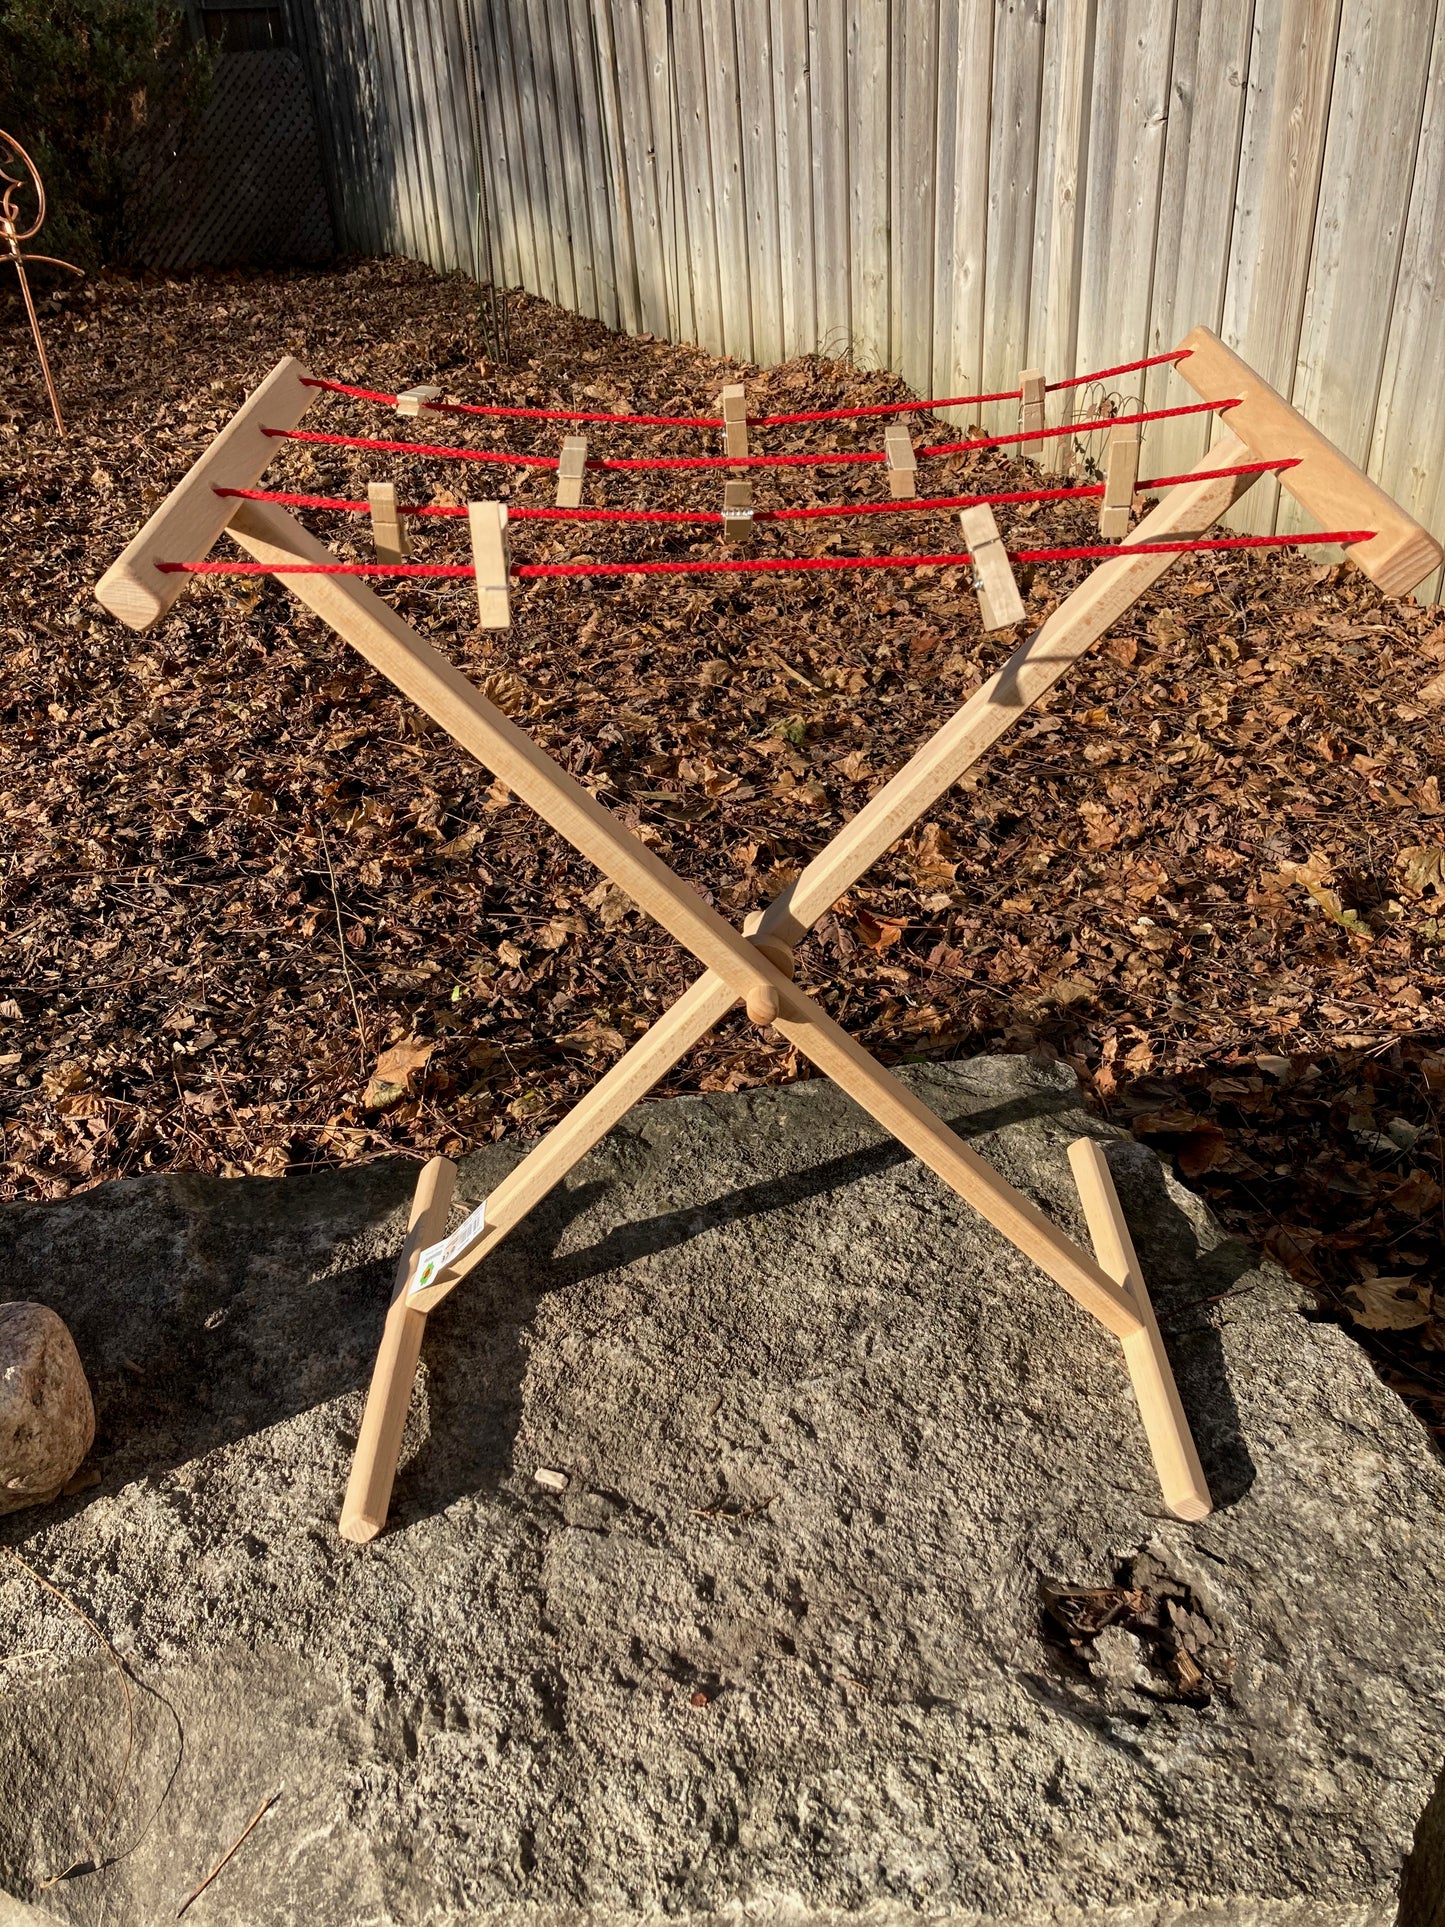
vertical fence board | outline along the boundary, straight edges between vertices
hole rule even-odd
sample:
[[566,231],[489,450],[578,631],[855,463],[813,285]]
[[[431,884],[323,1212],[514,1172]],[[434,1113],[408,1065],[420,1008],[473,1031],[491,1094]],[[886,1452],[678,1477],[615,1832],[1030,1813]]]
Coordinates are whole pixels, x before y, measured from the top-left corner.
[[668,307],[667,334],[674,339],[690,339],[696,331],[687,248],[685,195],[681,169],[671,0],[645,0],[644,24],[648,61],[651,118],[656,149],[660,221]]
[[960,23],[960,0],[938,0],[936,26],[936,69],[933,88],[934,168],[932,222],[927,241],[927,269],[931,277],[931,315],[928,346],[928,376],[922,392],[933,397],[958,391],[952,362],[952,322],[956,276],[951,247],[953,214],[956,204],[958,43]]
[[[1445,384],[1440,375],[1440,347],[1445,338],[1445,8],[1438,7],[1423,122],[1406,223],[1397,298],[1385,355],[1371,451],[1371,472],[1385,478],[1399,501],[1437,534],[1445,527]],[[1416,592],[1428,600],[1439,600],[1442,583],[1439,575]]]
[[770,365],[785,357],[779,211],[780,192],[779,155],[774,126],[774,63],[770,11],[764,0],[734,0],[732,25],[742,131],[744,198],[748,257],[752,359]]
[[613,43],[620,100],[625,103],[620,140],[630,207],[642,331],[665,336],[668,328],[668,299],[661,202],[658,188],[656,143],[653,132],[648,74],[648,59],[641,0],[612,0]]
[[529,158],[520,115],[510,28],[511,8],[497,0],[481,0],[490,30],[504,148],[507,155],[512,189],[513,233],[518,262],[518,284],[539,293],[543,291],[542,270],[535,225],[532,180],[537,158]]
[[[1027,355],[1028,364],[1042,368],[1047,383],[1062,380],[1079,371],[1077,359],[1078,312],[1084,227],[1084,196],[1089,148],[1096,0],[1063,0],[1050,9],[1046,25],[1041,91],[1040,130]],[[1068,469],[1072,451],[1065,437],[1046,441],[1040,460],[1054,472]],[[1051,426],[1069,420],[1073,411],[1073,390],[1049,396],[1046,417]]]
[[678,98],[676,118],[682,175],[682,198],[691,274],[691,289],[697,339],[713,353],[723,352],[723,309],[705,59],[700,17],[695,7],[686,7],[672,14],[674,79]]
[[[989,392],[1014,388],[1027,359],[1039,122],[1045,31],[1044,0],[997,0],[994,34],[993,105],[989,161],[982,384]],[[990,433],[1009,433],[1017,424],[1017,402],[986,405],[980,415]]]
[[891,232],[890,228],[891,122],[889,107],[890,78],[891,0],[848,0],[850,204],[853,340],[854,353],[863,367],[890,366]]
[[597,318],[610,328],[618,328],[620,321],[616,248],[599,55],[591,9],[574,3],[565,8],[570,37],[573,83],[577,105]]
[[[1220,330],[1236,194],[1236,177],[1253,11],[1252,0],[1179,0],[1170,108],[1160,199],[1151,326],[1146,353],[1166,353],[1196,324]],[[1208,418],[1187,417],[1153,424],[1145,474],[1180,473],[1200,459],[1214,431]],[[1143,393],[1147,408],[1168,407],[1192,398],[1168,366],[1148,370]]]
[[847,0],[809,0],[811,154],[816,318],[819,351],[840,356],[851,349],[853,332],[850,287],[851,237],[849,220],[851,169],[848,134]]
[[527,150],[527,171],[540,278],[538,290],[545,298],[568,306],[572,284],[569,240],[555,204],[556,149],[555,114],[551,108],[545,73],[545,26],[538,22],[542,37],[541,50],[534,43],[534,22],[541,0],[525,0],[499,9],[510,16],[511,44],[519,115]]
[[[1294,403],[1355,461],[1367,459],[1396,286],[1414,165],[1419,142],[1435,9],[1434,0],[1347,0],[1342,15],[1311,262],[1293,391]],[[1285,496],[1276,525],[1286,532],[1317,525]]]
[[566,0],[544,0],[539,27],[545,34],[545,57],[550,76],[550,101],[556,129],[559,168],[548,171],[559,174],[569,246],[568,253],[574,297],[571,304],[577,312],[595,318],[598,314],[596,259],[585,180],[581,116],[573,70]]
[[775,131],[779,252],[781,264],[781,327],[784,356],[815,352],[818,344],[817,297],[815,271],[817,256],[814,228],[812,144],[812,55],[808,9],[800,0],[771,0],[771,33],[773,53],[773,115]]
[[[1224,337],[1269,381],[1288,396],[1293,384],[1321,169],[1339,15],[1339,0],[1257,0],[1234,227],[1224,312]],[[1278,503],[1278,485],[1267,476],[1251,490],[1232,519],[1242,528],[1271,531]]]
[[[956,23],[957,57],[953,76],[953,111],[952,201],[939,209],[940,247],[951,270],[947,347],[947,375],[934,392],[961,394],[978,393],[982,383],[991,124],[991,75],[994,23],[994,0],[959,0]],[[977,406],[951,411],[951,418],[961,427],[981,419]]]
[[[1104,367],[1143,356],[1146,349],[1173,45],[1173,7],[1150,0],[1121,0],[1101,13],[1096,45],[1077,352],[1082,368]],[[1120,404],[1137,400],[1143,388],[1139,376],[1120,378],[1113,395]]]
[[506,122],[487,0],[462,0],[478,93],[477,133],[482,165],[487,171],[488,212],[492,231],[492,252],[500,285],[509,287],[523,284],[522,257],[515,200],[512,154],[506,136]]
[[620,326],[631,333],[642,332],[642,309],[637,260],[637,245],[622,132],[623,112],[612,13],[614,0],[591,0],[591,21],[594,39],[611,203]]
[[891,330],[895,364],[914,391],[929,394],[932,385],[935,227],[935,174],[937,154],[938,56],[939,0],[895,0],[893,37],[897,63],[894,126],[895,235]]
[[[767,362],[816,347],[899,369],[914,389],[935,394],[1014,386],[1021,367],[1039,364],[1050,379],[1170,346],[1197,321],[1212,325],[1335,440],[1431,523],[1445,518],[1445,391],[1434,366],[1445,330],[1445,0],[923,0],[358,0],[347,8],[284,0],[291,37],[311,76],[335,221],[346,247],[417,254],[440,267],[472,266],[479,168],[491,214],[491,273],[627,329],[697,339],[714,350]],[[1151,430],[1144,464],[1155,473],[1185,468],[1207,445],[1208,423],[1190,419]],[[1242,505],[1246,527],[1297,526],[1267,482]],[[1155,407],[1184,397],[1164,368],[1121,383]],[[1014,403],[965,411],[994,430],[1013,427]]]
[[719,265],[723,352],[743,360],[753,359],[750,238],[745,197],[741,95],[734,36],[732,0],[699,0]]

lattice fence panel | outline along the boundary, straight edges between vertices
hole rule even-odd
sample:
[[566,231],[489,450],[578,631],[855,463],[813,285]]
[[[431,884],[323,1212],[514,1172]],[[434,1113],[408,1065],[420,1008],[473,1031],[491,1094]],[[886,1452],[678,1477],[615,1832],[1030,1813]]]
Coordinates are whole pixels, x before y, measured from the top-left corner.
[[304,68],[295,52],[275,50],[227,53],[217,64],[213,91],[196,135],[158,178],[139,253],[146,267],[174,272],[199,266],[254,266],[319,262],[334,256],[335,246],[321,168],[313,104]]

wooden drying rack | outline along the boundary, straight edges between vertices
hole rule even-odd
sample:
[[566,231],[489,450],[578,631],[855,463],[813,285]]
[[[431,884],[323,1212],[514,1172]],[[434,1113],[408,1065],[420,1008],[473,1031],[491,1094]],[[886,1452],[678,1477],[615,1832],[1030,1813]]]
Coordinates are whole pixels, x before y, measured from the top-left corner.
[[[279,574],[278,580],[697,958],[705,973],[498,1185],[432,1276],[417,1277],[424,1253],[435,1267],[453,1206],[456,1166],[437,1156],[421,1169],[342,1510],[341,1534],[364,1543],[384,1527],[428,1313],[498,1246],[563,1177],[735,1004],[773,1027],[1119,1340],[1167,1508],[1186,1521],[1206,1517],[1212,1502],[1107,1165],[1095,1140],[1079,1139],[1069,1153],[1095,1255],[1073,1242],[793,983],[793,950],[810,929],[1177,559],[1176,554],[1130,553],[1132,545],[1202,538],[1259,476],[1207,474],[1246,461],[1293,461],[1280,482],[1325,527],[1376,531],[1346,552],[1386,593],[1405,594],[1441,564],[1440,545],[1208,330],[1194,330],[1178,370],[1205,401],[1234,403],[1211,451],[1092,573],[768,905],[735,929],[382,600],[353,576]],[[336,561],[283,507],[215,492],[256,487],[278,446],[263,430],[294,428],[318,394],[301,363],[287,357],[251,396],[100,581],[97,600],[132,628],[147,629],[164,617],[189,578],[156,565],[203,560],[223,531],[268,568]]]

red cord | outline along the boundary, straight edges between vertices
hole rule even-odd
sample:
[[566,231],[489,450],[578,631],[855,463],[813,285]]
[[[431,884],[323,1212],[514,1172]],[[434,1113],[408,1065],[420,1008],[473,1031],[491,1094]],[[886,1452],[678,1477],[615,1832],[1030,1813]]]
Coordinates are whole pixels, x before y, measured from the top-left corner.
[[[863,568],[954,566],[970,562],[971,554],[965,551],[947,554],[827,558],[780,558],[752,561],[727,559],[690,562],[660,562],[522,565],[511,572],[519,578],[718,572],[774,572]],[[1021,564],[1117,557],[1122,554],[1168,554],[1212,550],[1279,546],[1326,542],[1349,544],[1370,539],[1376,531],[1337,531],[1288,536],[1259,536],[1186,540],[1171,542],[1085,545],[1008,551],[1011,561]]]
[[[888,457],[881,452],[764,455],[743,457],[717,456],[611,459],[589,459],[586,468],[601,471],[705,470],[747,467],[802,467],[884,463]],[[934,445],[916,450],[918,457],[941,458],[988,448],[1226,409],[1239,405],[1239,397],[1225,400],[1202,402],[1058,426],[1026,430],[950,444]],[[429,457],[556,469],[559,458],[339,435],[306,430],[262,428],[267,437]]]
[[[842,557],[806,557],[522,565],[510,571],[516,578],[587,577],[623,574],[756,573],[957,566],[971,561],[970,551],[931,554]],[[1009,551],[1011,561],[1023,564],[1147,554],[1166,554],[1331,543],[1351,545],[1374,538],[1376,531],[1351,530],[1279,535],[1189,539],[1167,542],[1084,545]],[[333,575],[462,578],[475,575],[472,564],[306,563],[282,564],[206,560],[155,564],[159,572],[243,575]]]
[[[469,413],[485,416],[655,426],[669,426],[714,429],[724,426],[721,418],[697,418],[588,412],[455,402],[427,401],[419,405],[431,412]],[[386,405],[395,405],[399,398],[395,395],[314,377],[303,379],[303,385]]]
[[807,411],[748,418],[749,427],[771,427],[836,420],[865,418],[910,412],[930,412],[946,408],[1022,399],[1021,389],[924,400],[913,402],[869,405],[855,408]]
[[[1008,505],[1100,497],[1104,483],[1065,487],[943,497],[753,510],[754,522],[839,518],[865,515],[940,511],[983,504]],[[669,511],[516,505],[508,503],[509,519],[716,525],[726,519],[717,511]],[[1135,493],[1146,494],[1186,483],[1276,471],[1298,465],[1299,458],[1278,458],[1139,480]],[[215,488],[217,495],[344,513],[369,514],[370,504],[364,501],[263,489]],[[466,504],[397,505],[399,515],[463,518],[467,514]]]
[[1214,401],[1206,401],[1049,427],[1022,430],[999,436],[985,437],[957,443],[934,445],[918,449],[916,455],[926,458],[944,458],[978,449],[1041,439],[1048,439],[1193,414],[1226,409],[1239,405],[1240,397]]
[[484,451],[342,435],[297,429],[281,430],[263,427],[261,433],[272,439],[288,439],[307,443],[354,447],[379,451],[511,465],[542,467],[556,469],[559,458],[506,452]]
[[1186,349],[1166,352],[1109,368],[1064,379],[1046,384],[1047,391],[1051,392],[1088,384],[1115,376],[1138,371],[1166,363],[1174,364],[1192,355],[1194,351]]
[[[723,419],[545,409],[459,402],[426,401],[419,405],[432,412],[471,413],[480,416],[664,427],[686,427],[711,430],[725,426]],[[848,409],[806,411],[748,418],[749,427],[772,427],[913,412],[929,412],[947,408],[1022,399],[1022,389],[890,404],[877,404]],[[1193,350],[1177,350],[1047,384],[1048,392],[1068,388],[1186,358]],[[317,377],[306,377],[301,385],[394,407],[399,396]]]

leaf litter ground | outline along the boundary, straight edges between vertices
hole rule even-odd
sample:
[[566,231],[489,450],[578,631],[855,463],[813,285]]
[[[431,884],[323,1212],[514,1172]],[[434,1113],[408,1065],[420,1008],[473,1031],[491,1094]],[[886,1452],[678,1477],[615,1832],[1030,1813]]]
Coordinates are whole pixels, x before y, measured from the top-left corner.
[[[71,423],[63,444],[50,433],[18,307],[0,316],[0,436],[7,556],[0,722],[5,954],[0,1010],[2,1195],[46,1198],[146,1170],[278,1174],[402,1152],[417,1157],[547,1128],[686,986],[697,966],[275,584],[218,579],[195,584],[154,634],[127,632],[93,604],[93,582],[282,351],[336,378],[386,388],[432,379],[462,398],[647,412],[710,413],[720,384],[745,376],[754,413],[902,398],[896,378],[813,357],[761,374],[513,297],[511,366],[479,363],[471,288],[407,263],[372,262],[324,273],[99,282],[46,299],[43,312]],[[1368,1342],[1383,1373],[1438,1432],[1445,1427],[1441,1108],[1445,1089],[1445,632],[1439,611],[1383,599],[1361,575],[1286,552],[1186,557],[1017,731],[822,921],[799,955],[800,980],[885,1061],[1004,1048],[1066,1057],[1102,1109],[1166,1153],[1232,1229],[1269,1250]],[[1010,638],[983,635],[964,574],[529,583],[509,633],[480,634],[468,582],[386,586],[399,607],[658,852],[735,920],[775,892],[1000,660]],[[387,473],[407,500],[463,499],[475,472],[293,444],[267,475],[272,485],[353,496]],[[697,1049],[659,1092],[735,1090],[807,1074],[794,1055],[735,1018]],[[715,554],[710,531],[526,524],[515,546],[536,560]],[[955,527],[917,517],[759,531],[760,552],[863,553],[955,543]],[[715,477],[669,473],[606,478],[613,506],[714,507]],[[1091,509],[1066,505],[1002,511],[1013,547],[1093,540]],[[874,499],[876,469],[768,476],[764,501]],[[450,417],[439,439],[556,452],[555,426]],[[937,491],[1031,486],[1038,472],[994,453],[938,466]],[[878,446],[877,423],[769,433],[769,450]],[[1081,563],[1042,569],[1026,587],[1031,621],[1043,617],[1088,571]],[[314,413],[347,433],[397,434],[376,408],[328,399]],[[697,452],[697,437],[608,430],[606,453]],[[441,519],[417,537],[419,559],[466,559],[462,524]],[[366,559],[364,523],[311,516],[345,555]],[[510,484],[516,502],[549,500],[550,475],[531,470]]]

